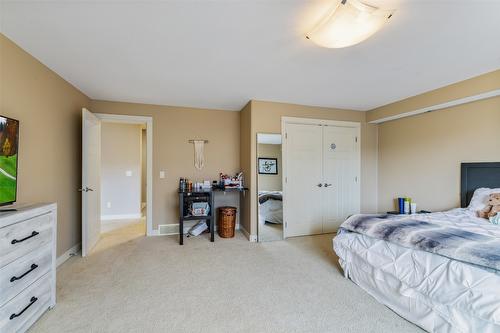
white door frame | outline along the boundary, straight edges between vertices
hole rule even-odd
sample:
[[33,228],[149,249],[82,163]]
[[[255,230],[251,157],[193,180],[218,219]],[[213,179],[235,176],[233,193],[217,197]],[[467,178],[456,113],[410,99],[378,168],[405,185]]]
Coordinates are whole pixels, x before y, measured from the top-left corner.
[[[282,116],[281,121],[282,147],[282,194],[283,216],[283,239],[287,238],[286,230],[287,232],[287,206],[286,193],[287,185],[286,187],[287,171],[287,148],[286,125],[289,124],[305,124],[322,126],[326,126],[349,127],[358,129],[358,142],[361,143],[361,122],[343,121],[308,118],[290,117]],[[358,149],[358,185],[360,188],[361,180],[361,149]],[[359,188],[359,200],[361,203],[361,191]]]
[[146,236],[152,236],[157,235],[153,229],[153,118],[148,116],[135,116],[114,114],[94,113],[103,122],[114,123],[137,124],[146,124],[146,136],[147,164],[146,169],[147,169],[146,208],[146,221],[147,229]]

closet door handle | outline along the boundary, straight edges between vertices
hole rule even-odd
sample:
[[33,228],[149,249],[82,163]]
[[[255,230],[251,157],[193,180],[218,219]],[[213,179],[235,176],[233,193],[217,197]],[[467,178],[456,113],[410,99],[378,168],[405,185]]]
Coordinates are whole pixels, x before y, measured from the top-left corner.
[[31,235],[26,237],[19,240],[18,239],[14,239],[11,241],[11,245],[12,243],[14,246],[14,244],[22,242],[30,238],[37,236],[40,233],[36,231],[33,231]]
[[14,281],[22,279],[25,276],[37,268],[38,268],[38,265],[34,264],[32,264],[29,270],[24,273],[21,275],[17,277],[18,276],[12,276],[10,280],[10,282],[14,282]]
[[316,185],[318,186],[316,187],[322,187],[324,185],[320,183]]
[[324,185],[325,187],[329,187],[333,185],[331,184],[329,184],[325,183]]
[[10,315],[9,319],[12,320],[17,317],[21,316],[27,309],[35,303],[38,299],[37,297],[33,297],[30,299],[30,303],[22,310],[18,313],[14,313]]

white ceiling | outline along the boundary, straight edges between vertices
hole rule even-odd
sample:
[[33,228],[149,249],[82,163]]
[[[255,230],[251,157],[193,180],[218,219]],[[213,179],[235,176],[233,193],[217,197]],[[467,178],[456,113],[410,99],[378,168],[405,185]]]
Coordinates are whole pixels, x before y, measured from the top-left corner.
[[398,9],[389,24],[366,42],[344,49],[327,49],[318,47],[303,37],[334,0],[300,0],[153,1],[2,1],[0,28],[4,34],[93,99],[114,100],[158,104],[238,110],[250,99],[268,100],[310,105],[366,110],[500,68],[500,0],[410,1],[398,0],[365,0],[369,4]]

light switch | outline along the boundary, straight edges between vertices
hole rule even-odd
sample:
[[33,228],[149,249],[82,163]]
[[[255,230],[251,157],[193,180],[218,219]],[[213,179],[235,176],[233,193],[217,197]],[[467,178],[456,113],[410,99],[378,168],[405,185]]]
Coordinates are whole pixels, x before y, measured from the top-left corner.
[[131,170],[127,170],[126,172],[126,176],[129,177],[133,176],[132,175],[132,171]]
[[165,171],[160,171],[160,179],[164,179],[165,177]]
[[107,208],[111,208],[111,202],[107,202]]

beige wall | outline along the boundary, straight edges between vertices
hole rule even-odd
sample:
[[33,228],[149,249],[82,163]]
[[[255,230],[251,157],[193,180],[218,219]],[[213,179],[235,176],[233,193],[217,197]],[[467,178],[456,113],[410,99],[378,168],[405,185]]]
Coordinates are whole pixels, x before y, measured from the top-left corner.
[[81,196],[77,190],[81,184],[81,108],[90,105],[89,98],[9,40],[0,33],[0,114],[18,119],[20,123],[19,169],[18,176],[18,203],[47,202],[58,202],[57,253],[60,255],[81,241]]
[[[141,125],[103,122],[101,126],[101,216],[110,218],[114,215],[140,215],[141,211],[141,183],[142,179],[141,168],[141,142],[142,132]],[[130,172],[128,176],[126,172]]]
[[[103,101],[92,101],[90,108],[91,112],[130,115],[149,116],[153,117],[153,229],[156,229],[158,224],[178,223],[178,203],[177,190],[180,177],[186,177],[194,181],[211,180],[217,180],[220,172],[232,174],[239,172],[240,166],[240,134],[239,130],[240,118],[240,112],[175,107]],[[191,139],[205,139],[210,141],[205,147],[205,168],[199,172],[194,166],[194,146],[187,141]],[[166,179],[160,179],[158,173],[163,169],[166,173]]]
[[250,150],[250,161],[244,161],[250,164],[250,169],[247,173],[247,183],[250,187],[250,212],[244,217],[250,220],[242,222],[251,226],[250,234],[256,235],[257,229],[257,204],[256,177],[257,173],[256,144],[257,133],[281,133],[281,120],[283,116],[359,122],[361,123],[361,206],[362,212],[375,212],[377,208],[377,158],[377,126],[365,123],[365,113],[356,111],[308,106],[252,100],[249,107],[242,111],[251,113],[245,116],[246,121],[242,123],[242,132],[245,131],[244,137],[250,137],[250,145],[246,144],[242,153],[248,154],[247,150]]
[[500,141],[499,137],[500,115],[500,96],[447,109],[384,123],[379,126],[379,211],[394,210],[393,198],[400,196],[409,196],[418,204],[418,209],[431,210],[442,210],[460,206],[460,162],[500,162]]
[[[379,124],[378,165],[378,193],[379,211],[395,210],[394,198],[401,196],[410,196],[418,205],[418,209],[431,210],[443,210],[459,206],[460,183],[460,162],[500,162],[500,142],[498,135],[500,120],[500,96],[488,99],[387,122]],[[500,70],[498,70],[377,108],[367,113],[367,120],[371,121],[466,97],[500,89]]]
[[277,158],[277,169],[278,173],[276,175],[272,174],[258,174],[258,191],[282,191],[282,176],[281,169],[282,171],[281,156],[281,144],[263,144],[259,143],[257,146],[257,158]]

